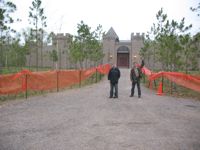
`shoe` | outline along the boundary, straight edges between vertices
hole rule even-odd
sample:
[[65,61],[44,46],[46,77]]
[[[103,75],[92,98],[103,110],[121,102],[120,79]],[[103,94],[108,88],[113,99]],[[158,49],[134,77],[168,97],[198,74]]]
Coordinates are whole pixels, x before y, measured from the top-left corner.
[[141,95],[139,95],[138,98],[141,98]]
[[114,96],[114,98],[118,98],[118,96]]
[[111,95],[109,98],[113,98]]
[[133,95],[128,96],[131,97],[133,97]]

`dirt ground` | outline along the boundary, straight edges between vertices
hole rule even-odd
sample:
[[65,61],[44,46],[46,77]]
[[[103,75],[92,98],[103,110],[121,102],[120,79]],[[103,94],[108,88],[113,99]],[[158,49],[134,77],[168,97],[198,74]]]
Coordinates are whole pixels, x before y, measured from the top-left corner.
[[30,97],[26,100],[14,101],[0,106],[0,150],[200,150],[200,102],[190,99],[177,98],[165,96],[157,96],[154,92],[142,86],[142,98],[138,99],[137,95],[131,98],[129,97],[130,93],[131,84],[129,80],[129,69],[121,69],[121,77],[119,83],[119,99],[109,99],[109,83],[106,78],[99,83],[84,87],[79,89],[75,89],[64,91],[57,93],[51,93],[40,96]]

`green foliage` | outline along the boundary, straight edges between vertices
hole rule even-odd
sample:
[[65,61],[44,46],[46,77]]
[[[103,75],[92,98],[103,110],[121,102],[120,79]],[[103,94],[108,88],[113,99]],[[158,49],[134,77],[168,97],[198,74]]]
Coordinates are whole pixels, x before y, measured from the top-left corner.
[[2,33],[5,32],[12,31],[10,30],[15,31],[13,30],[9,27],[9,24],[13,23],[14,21],[12,17],[11,18],[11,13],[14,13],[16,10],[16,5],[13,3],[9,1],[5,0],[1,0],[0,3],[0,28],[1,35],[2,37]]
[[20,45],[20,41],[19,38],[21,37],[17,37],[14,41],[13,39],[8,42],[10,43],[5,46],[7,47],[4,47],[4,65],[5,63],[4,67],[9,68],[11,66],[16,66],[21,67],[25,65],[26,61],[27,48],[26,45]]
[[81,22],[77,27],[77,31],[78,35],[73,37],[73,38],[70,45],[70,55],[71,61],[75,63],[79,63],[81,69],[83,66],[84,61],[86,62],[89,60],[91,64],[92,62],[96,65],[98,61],[99,61],[103,58],[102,45],[100,42],[103,32],[102,31],[102,26],[100,25],[93,31],[91,31],[91,28],[82,21]]
[[197,16],[200,16],[200,3],[197,4],[199,5],[195,8],[191,7],[190,8],[193,12],[197,12]]
[[[32,2],[32,6],[30,7],[29,16],[29,22],[32,26],[33,24],[33,28],[31,28],[31,34],[30,34],[35,42],[36,51],[36,65],[38,68],[38,60],[39,50],[39,46],[41,49],[41,59],[43,58],[42,54],[42,50],[44,37],[44,28],[48,26],[47,25],[46,21],[47,17],[44,14],[44,10],[45,9],[41,8],[42,1],[40,0],[33,0]],[[43,60],[40,61],[43,62]]]
[[51,58],[53,62],[57,62],[58,60],[58,55],[56,50],[54,48],[54,51],[53,49],[51,53],[50,51],[50,58]]
[[3,66],[5,65],[5,57],[7,52],[4,50],[8,48],[7,44],[8,45],[7,41],[8,41],[12,38],[10,34],[16,32],[10,26],[10,24],[14,23],[15,20],[12,18],[11,14],[15,12],[16,10],[17,9],[15,4],[9,1],[5,0],[1,0],[0,3],[0,65]]
[[[151,31],[147,34],[143,49],[141,49],[140,53],[145,57],[153,57],[153,63],[159,62],[162,66],[162,70],[171,71],[179,70],[180,68],[185,69],[186,73],[188,69],[188,67],[193,68],[197,68],[192,65],[198,66],[197,65],[197,61],[198,57],[195,55],[197,50],[197,48],[195,48],[194,43],[192,38],[188,32],[192,27],[192,25],[185,26],[185,20],[184,18],[179,22],[172,20],[171,21],[167,19],[167,14],[164,14],[163,9],[159,10],[156,16],[157,20],[157,23],[154,23],[152,27],[151,26]],[[154,67],[151,69],[155,69]]]
[[13,33],[16,33],[16,31],[11,28],[10,25],[16,21],[19,21],[19,19],[14,19],[13,20],[12,15],[16,10],[17,8],[15,4],[9,1],[5,0],[1,0],[0,3],[0,46],[0,65],[4,67],[8,68],[11,66],[21,66],[25,65],[26,59],[25,54],[26,56],[27,51],[26,46],[24,46],[20,45],[20,35],[18,35],[16,34],[14,38]]

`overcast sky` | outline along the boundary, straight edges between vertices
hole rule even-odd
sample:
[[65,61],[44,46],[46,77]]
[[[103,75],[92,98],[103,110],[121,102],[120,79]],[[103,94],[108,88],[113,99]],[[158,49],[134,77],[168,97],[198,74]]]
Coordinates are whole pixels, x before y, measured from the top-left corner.
[[[150,30],[151,25],[156,22],[156,15],[158,11],[162,7],[164,11],[168,16],[168,19],[173,19],[179,22],[184,16],[186,19],[186,25],[193,24],[192,34],[200,31],[200,17],[197,17],[196,13],[193,12],[188,8],[193,7],[197,7],[200,0],[42,0],[42,6],[44,9],[44,13],[47,17],[47,21],[48,25],[47,30],[57,33],[61,32],[65,33],[76,34],[77,28],[77,24],[82,20],[93,29],[100,23],[103,27],[104,31],[108,31],[112,26],[118,35],[120,40],[130,40],[131,33],[141,32],[145,33]],[[20,28],[25,28],[29,26],[28,21],[29,8],[31,5],[32,0],[10,0],[17,5],[17,12],[14,14],[22,20],[22,22],[15,24],[15,27],[19,32]]]

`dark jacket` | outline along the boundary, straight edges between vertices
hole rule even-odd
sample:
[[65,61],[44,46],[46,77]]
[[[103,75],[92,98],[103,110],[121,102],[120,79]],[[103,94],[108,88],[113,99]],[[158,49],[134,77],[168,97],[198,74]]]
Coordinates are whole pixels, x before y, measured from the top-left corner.
[[109,72],[108,75],[108,80],[110,80],[111,84],[115,84],[119,82],[118,81],[120,77],[120,70],[116,67],[112,67]]
[[[142,73],[141,69],[142,69],[144,65],[144,62],[143,59],[141,65],[135,68],[133,67],[131,70],[130,74],[130,78],[132,82],[138,82],[142,77]],[[134,72],[136,71],[139,73]],[[138,74],[138,76],[135,75]]]

